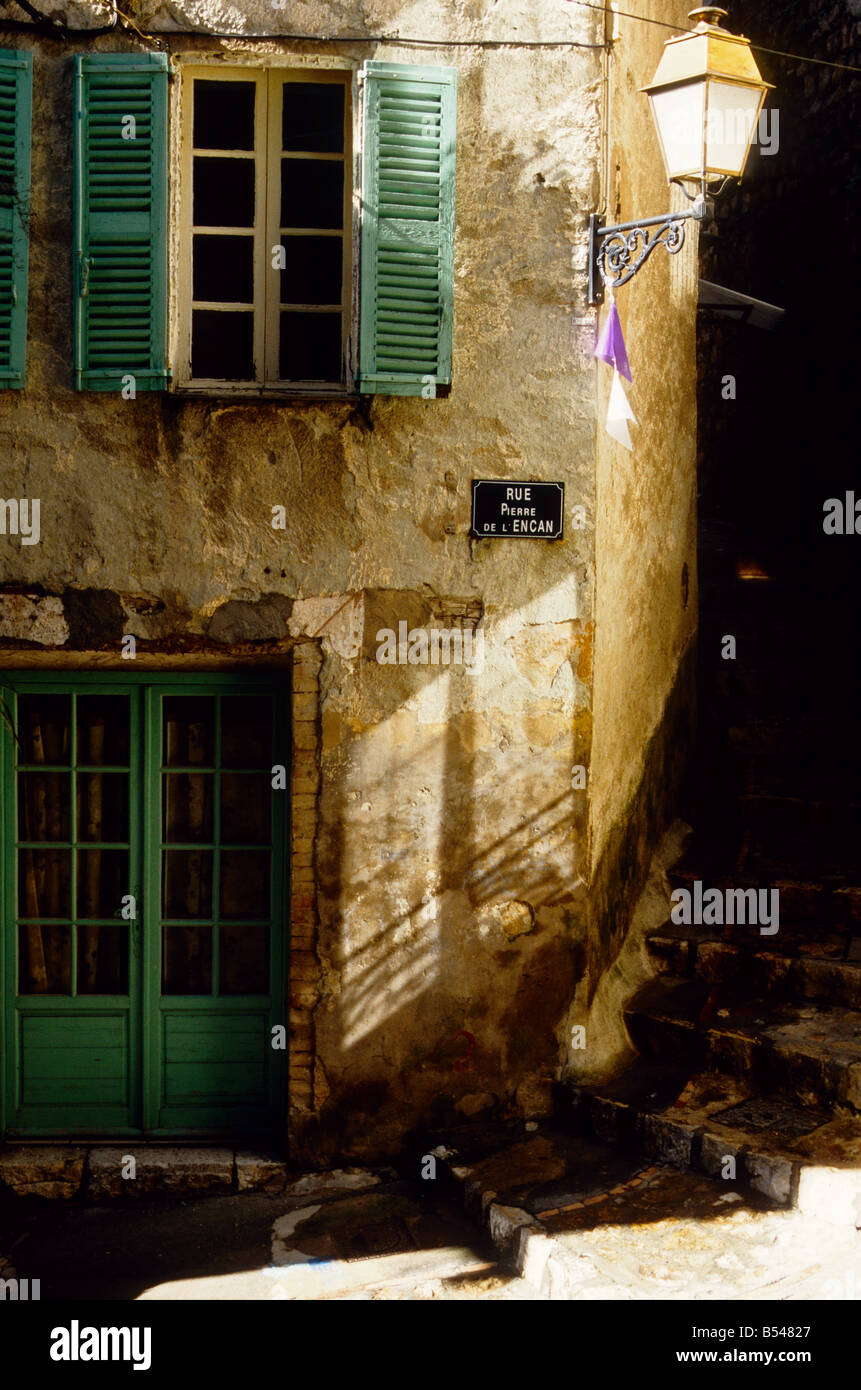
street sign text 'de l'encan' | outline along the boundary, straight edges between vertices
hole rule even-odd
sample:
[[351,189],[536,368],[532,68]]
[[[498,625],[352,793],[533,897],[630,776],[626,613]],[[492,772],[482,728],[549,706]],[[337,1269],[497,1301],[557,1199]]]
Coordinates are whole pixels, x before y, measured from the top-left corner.
[[564,500],[564,486],[563,482],[495,480],[472,480],[472,515],[471,534],[481,538],[541,538],[547,540],[561,539],[563,534]]

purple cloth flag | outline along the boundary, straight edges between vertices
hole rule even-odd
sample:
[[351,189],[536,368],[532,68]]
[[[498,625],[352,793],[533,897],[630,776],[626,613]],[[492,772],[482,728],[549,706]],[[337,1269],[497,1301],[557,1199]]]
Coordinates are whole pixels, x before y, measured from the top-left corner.
[[598,343],[594,351],[594,356],[610,365],[630,382],[633,382],[623,336],[621,324],[615,302],[611,301],[610,310],[600,335]]

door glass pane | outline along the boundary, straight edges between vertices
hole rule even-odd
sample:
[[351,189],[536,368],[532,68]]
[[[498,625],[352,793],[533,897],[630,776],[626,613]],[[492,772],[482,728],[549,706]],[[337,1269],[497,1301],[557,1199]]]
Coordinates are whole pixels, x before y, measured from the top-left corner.
[[286,228],[342,229],[344,216],[344,161],[284,158],[282,162],[281,217],[280,227]]
[[[255,161],[252,157],[244,158],[195,157],[193,164],[193,225],[197,227],[213,227],[250,228],[254,226],[255,203]],[[209,298],[195,293],[195,298]]]
[[213,856],[211,851],[187,851],[172,850],[164,852],[163,918],[210,918],[212,914],[212,864]]
[[284,250],[285,267],[281,274],[280,303],[285,304],[317,304],[334,305],[342,303],[343,247],[341,237],[331,237],[295,235],[282,237],[281,244]]
[[77,914],[79,918],[96,918],[113,917],[121,911],[123,897],[129,893],[128,850],[92,850],[78,850],[77,871]]
[[239,303],[254,304],[254,267],[253,262],[254,242],[252,236],[220,235],[206,233],[193,236],[193,295],[195,300],[217,303]]
[[77,948],[77,994],[82,995],[128,995],[128,948],[129,932],[127,922],[117,924],[87,924],[78,927]]
[[71,851],[66,849],[21,849],[19,853],[19,916],[30,918],[71,918]]
[[60,772],[20,772],[18,776],[18,831],[20,839],[26,841],[69,841],[70,832],[69,774]]
[[220,915],[222,919],[238,919],[251,918],[264,919],[269,917],[269,851],[226,851],[221,852],[220,901]]
[[163,760],[165,765],[177,767],[205,765],[212,766],[215,734],[215,700],[211,697],[171,697],[163,699]]
[[164,775],[163,838],[166,843],[212,843],[214,835],[213,808],[213,786],[214,778],[212,773],[177,773]]
[[282,311],[280,316],[279,363],[279,379],[286,381],[310,381],[335,382],[340,380],[342,373],[342,318],[340,313]]
[[37,994],[70,994],[71,954],[70,927],[63,925],[40,925],[20,924],[19,929],[19,993],[24,995]]
[[163,931],[163,991],[165,995],[189,994],[193,995],[210,994],[212,987],[212,930],[210,926],[195,925],[187,927],[166,926]]
[[222,732],[221,765],[226,768],[271,769],[272,731],[272,703],[270,697],[248,696],[225,696],[222,700]]
[[268,969],[269,953],[269,932],[266,926],[223,926],[220,931],[220,995],[252,994],[267,994],[269,989]]
[[127,843],[129,838],[129,806],[128,773],[111,773],[87,772],[77,774],[77,804],[76,809],[78,841],[94,841]]
[[128,766],[130,753],[130,701],[128,695],[108,696],[99,694],[90,696],[80,694],[77,698],[77,745],[76,760],[78,766]]
[[192,316],[192,376],[197,379],[252,381],[255,376],[254,347],[254,311],[194,309]]
[[268,844],[271,836],[271,774],[232,773],[224,772],[221,778],[221,844]]
[[22,764],[68,764],[70,759],[71,700],[69,695],[47,695],[41,694],[21,695],[18,701],[18,735],[20,742],[19,759]]
[[283,88],[283,125],[282,138],[284,150],[310,152],[344,152],[344,105],[345,87],[339,83],[300,83],[286,82]]

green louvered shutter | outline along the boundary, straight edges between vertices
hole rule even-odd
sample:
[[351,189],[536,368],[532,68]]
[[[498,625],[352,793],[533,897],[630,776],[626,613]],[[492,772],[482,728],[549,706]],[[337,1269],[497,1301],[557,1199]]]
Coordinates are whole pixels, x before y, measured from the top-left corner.
[[364,67],[364,161],[362,199],[360,362],[359,386],[362,393],[434,396],[436,386],[451,383],[456,96],[456,69],[370,62]]
[[76,57],[75,222],[76,321],[75,326],[75,383],[78,390],[119,391],[133,383],[134,391],[162,389],[166,383],[167,219],[167,55],[130,53]]
[[0,50],[0,388],[22,388],[25,380],[29,221],[32,54],[13,50]]

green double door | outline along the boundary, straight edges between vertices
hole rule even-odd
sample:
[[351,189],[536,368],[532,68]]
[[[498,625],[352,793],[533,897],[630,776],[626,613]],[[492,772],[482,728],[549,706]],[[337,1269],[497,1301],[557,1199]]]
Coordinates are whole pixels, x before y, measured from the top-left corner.
[[0,1131],[6,1134],[80,1135],[262,1133],[277,1130],[283,1107],[284,1050],[273,1046],[273,1029],[284,1022],[287,792],[275,767],[289,767],[287,700],[276,681],[232,676],[133,677],[69,674],[67,679],[11,672],[2,679],[2,932],[0,936],[2,1103]]

